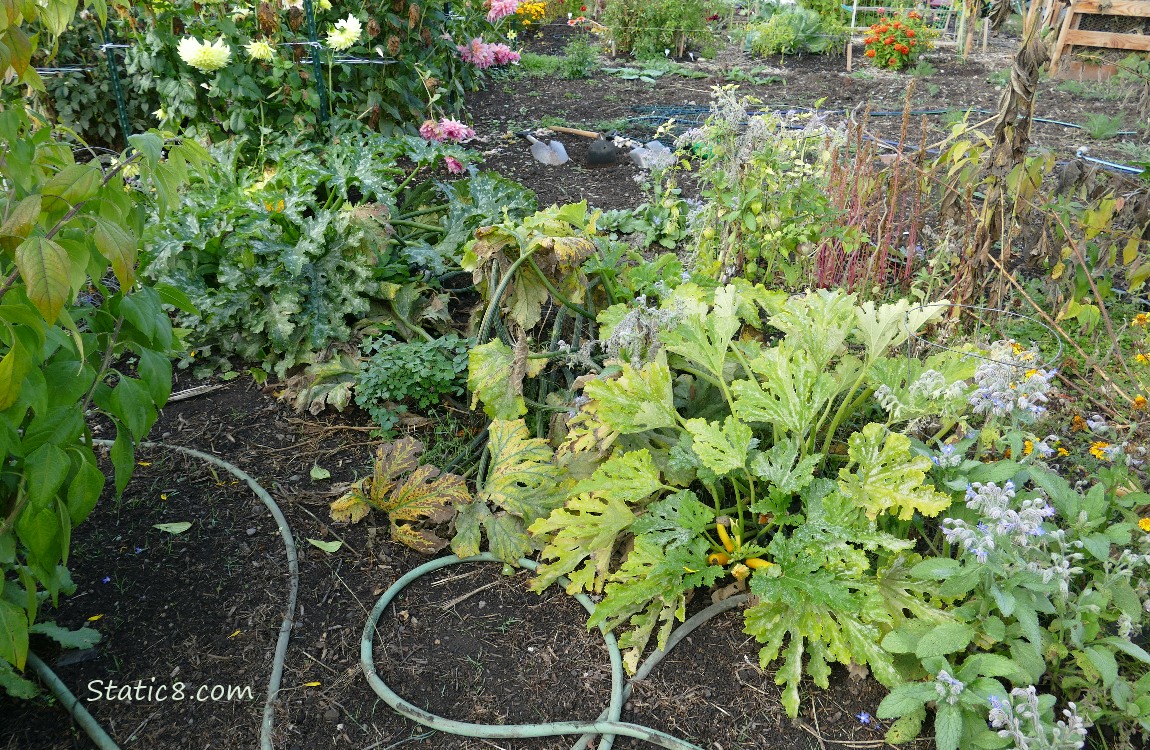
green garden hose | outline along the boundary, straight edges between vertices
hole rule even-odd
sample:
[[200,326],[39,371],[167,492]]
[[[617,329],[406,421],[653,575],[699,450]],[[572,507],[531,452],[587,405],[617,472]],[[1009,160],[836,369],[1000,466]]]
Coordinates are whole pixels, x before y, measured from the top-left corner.
[[[503,563],[488,552],[465,559],[453,556],[434,559],[410,571],[400,578],[380,597],[365,624],[360,646],[361,666],[372,690],[397,713],[437,731],[477,738],[518,738],[580,735],[575,748],[586,747],[595,736],[602,736],[598,750],[610,750],[616,736],[633,737],[670,750],[703,750],[698,746],[655,729],[619,720],[623,705],[632,693],[634,681],[644,679],[671,649],[695,629],[716,615],[743,604],[747,599],[746,595],[731,597],[696,614],[671,634],[665,648],[654,653],[645,660],[631,681],[624,682],[622,661],[615,637],[610,633],[604,633],[612,667],[612,686],[609,704],[596,721],[569,721],[516,725],[485,725],[456,721],[432,714],[404,700],[381,679],[375,667],[373,645],[378,622],[386,608],[403,589],[417,578],[444,567],[469,562]],[[297,548],[285,517],[273,498],[247,473],[220,458],[187,447],[142,441],[140,447],[174,450],[216,465],[246,483],[271,512],[285,545],[291,578],[286,612],[275,651],[261,728],[260,750],[271,750],[275,699],[279,692],[299,588],[299,570]],[[63,683],[41,659],[30,653],[29,663],[43,682],[101,750],[120,749]],[[579,593],[574,597],[591,614],[596,606],[586,595]],[[519,565],[530,570],[537,568],[533,560],[519,559]],[[111,447],[111,440],[92,440],[94,445]],[[559,578],[560,585],[568,586],[567,578]]]
[[[293,625],[299,586],[299,569],[297,548],[285,517],[273,498],[247,473],[235,466],[215,456],[193,449],[181,446],[150,442],[140,442],[140,447],[174,450],[216,465],[246,483],[265,505],[273,517],[286,548],[290,578],[288,599],[274,654],[262,720],[260,738],[260,750],[273,750],[272,737],[275,701],[279,691],[290,637]],[[111,447],[112,441],[96,439],[91,442],[96,445]]]
[[[464,559],[454,556],[435,559],[412,570],[400,578],[379,598],[366,623],[361,641],[361,666],[370,685],[377,695],[399,714],[437,731],[477,738],[508,739],[576,734],[581,736],[575,747],[580,747],[595,735],[603,735],[599,750],[610,750],[615,735],[634,737],[670,750],[702,750],[698,746],[654,729],[620,721],[621,708],[632,689],[632,682],[624,685],[621,658],[614,636],[609,633],[604,634],[612,669],[612,694],[608,708],[594,722],[572,721],[514,725],[484,725],[453,720],[430,713],[406,701],[394,692],[378,675],[373,654],[373,644],[378,622],[386,608],[403,589],[417,578],[444,567],[469,562],[503,563],[488,552]],[[746,596],[736,596],[712,606],[694,616],[672,634],[665,649],[650,655],[637,673],[635,679],[643,679],[675,644],[704,622],[723,611],[736,607],[746,601]],[[589,613],[594,611],[594,603],[583,594],[574,594],[576,598]],[[518,564],[533,571],[537,564],[527,559],[521,559]],[[560,583],[566,586],[567,580],[561,578]]]
[[68,712],[76,722],[87,734],[99,750],[121,750],[118,746],[96,721],[79,700],[60,679],[36,654],[28,652],[27,661],[42,682]]

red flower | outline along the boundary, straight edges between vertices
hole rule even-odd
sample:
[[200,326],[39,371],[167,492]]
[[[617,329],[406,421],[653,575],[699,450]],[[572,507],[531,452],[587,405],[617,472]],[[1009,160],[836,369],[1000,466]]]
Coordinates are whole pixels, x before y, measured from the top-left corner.
[[898,59],[893,57],[889,60],[889,66],[892,67],[897,67],[898,63]]
[[907,29],[905,33],[908,38],[912,38],[912,39],[916,36],[916,32],[912,29]]
[[888,46],[894,44],[894,37],[892,36],[888,36],[883,40],[883,44]]
[[586,12],[587,8],[585,5],[583,6],[581,6],[581,12]]
[[906,45],[900,45],[896,48],[900,53],[904,54],[908,54],[910,50]]
[[912,47],[916,46],[916,42],[912,40],[912,41],[909,42],[909,46]]
[[865,55],[870,58],[874,58],[876,55],[876,50],[874,49],[870,49],[866,50]]
[[908,18],[913,19],[921,19],[921,15],[916,11],[911,10],[908,14]]
[[894,21],[892,25],[894,27],[893,28],[897,29],[901,28],[902,25],[900,21]]

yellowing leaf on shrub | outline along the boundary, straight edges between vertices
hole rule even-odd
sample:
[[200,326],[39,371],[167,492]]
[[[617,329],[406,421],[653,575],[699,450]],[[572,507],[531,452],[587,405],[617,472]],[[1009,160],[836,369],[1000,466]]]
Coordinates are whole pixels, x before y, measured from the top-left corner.
[[898,433],[888,433],[886,427],[878,423],[870,423],[849,438],[848,453],[851,463],[847,468],[840,469],[838,485],[844,497],[864,509],[868,518],[874,520],[880,513],[887,512],[897,515],[900,520],[911,520],[916,511],[931,517],[936,516],[951,505],[951,498],[936,491],[926,481],[926,475],[932,465],[928,457],[912,455],[910,438]]
[[447,541],[439,537],[430,530],[417,528],[409,523],[397,523],[403,521],[437,524],[450,520],[455,515],[455,504],[468,502],[470,497],[463,479],[455,474],[442,474],[438,468],[428,465],[418,466],[380,507],[389,514],[391,522],[391,534],[394,539],[425,553],[437,552],[447,545]]
[[16,248],[16,265],[25,284],[25,292],[32,303],[49,323],[55,322],[67,299],[70,289],[70,259],[66,250],[54,241],[41,237],[29,237]]

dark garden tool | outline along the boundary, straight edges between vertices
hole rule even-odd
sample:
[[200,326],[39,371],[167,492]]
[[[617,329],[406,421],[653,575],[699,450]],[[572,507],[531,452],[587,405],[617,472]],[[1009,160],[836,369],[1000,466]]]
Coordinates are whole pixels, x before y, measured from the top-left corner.
[[562,133],[580,136],[593,139],[587,151],[587,164],[592,165],[598,165],[615,164],[618,154],[618,150],[613,141],[606,138],[601,133],[557,126],[548,126],[548,129],[558,133]]

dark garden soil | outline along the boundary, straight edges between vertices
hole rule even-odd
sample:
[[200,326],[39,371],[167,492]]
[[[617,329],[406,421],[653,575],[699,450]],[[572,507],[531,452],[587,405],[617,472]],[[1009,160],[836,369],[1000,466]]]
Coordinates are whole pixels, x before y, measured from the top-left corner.
[[[78,590],[49,615],[68,628],[90,623],[104,638],[91,652],[59,654],[43,641],[32,644],[123,748],[250,748],[256,746],[276,638],[283,618],[289,579],[284,547],[273,519],[245,485],[198,460],[160,449],[141,450],[136,474],[122,499],[107,496],[76,534],[70,563]],[[569,748],[575,739],[480,740],[433,733],[396,715],[371,691],[359,668],[359,641],[368,610],[391,582],[426,559],[392,542],[380,517],[349,527],[328,525],[328,506],[344,484],[367,470],[373,443],[365,415],[301,417],[244,378],[217,391],[167,406],[152,439],[211,452],[247,471],[278,500],[300,548],[300,593],[275,721],[276,750],[426,748]],[[530,593],[525,572],[505,577],[497,565],[468,563],[420,579],[384,613],[375,656],[380,673],[401,695],[432,712],[459,720],[496,724],[595,718],[608,700],[610,677],[602,639],[586,630],[583,609],[559,589]],[[627,703],[623,719],[661,729],[713,750],[882,746],[882,727],[856,718],[874,712],[885,691],[873,681],[835,671],[829,691],[806,686],[800,717],[792,722],[782,710],[773,671],[758,668],[757,645],[742,632],[740,611],[714,619],[676,648]],[[712,61],[687,63],[710,74],[705,80],[665,75],[652,85],[599,73],[587,82],[522,78],[495,82],[467,102],[490,167],[533,188],[541,205],[585,199],[602,209],[631,207],[643,200],[635,166],[582,167],[587,142],[564,136],[574,162],[561,168],[537,165],[514,132],[549,116],[587,127],[638,115],[634,107],[656,105],[707,106],[711,91],[733,67],[766,67],[734,52]],[[768,105],[851,108],[868,101],[875,111],[902,109],[907,78],[884,73],[867,78],[844,76],[842,58],[810,57],[786,61],[777,84],[741,86]],[[917,85],[915,108],[993,107],[1000,93],[987,79],[1010,62],[1005,43],[964,66],[942,53],[932,61],[938,72]],[[0,750],[61,750],[94,746],[48,698],[20,704],[0,697]],[[1039,98],[1038,114],[1080,123],[1088,112],[1114,112],[1115,102],[1073,100],[1047,82]],[[429,442],[465,444],[476,428],[470,416],[448,411],[413,431]],[[96,684],[184,687],[185,701],[111,698],[91,700]],[[1088,139],[1079,131],[1040,125],[1034,137],[1066,157]],[[551,27],[537,48],[559,50],[573,31]],[[210,700],[215,685],[250,688],[250,698]],[[154,525],[190,521],[190,529],[174,536]],[[626,134],[646,138],[653,130],[629,119]],[[344,542],[334,554],[322,551],[305,540]],[[897,136],[899,118],[881,118],[882,133]],[[1116,157],[1112,144],[1090,144],[1095,155]],[[312,480],[314,465],[330,471],[330,479]],[[619,740],[616,748],[641,747],[632,740]],[[936,116],[930,134],[945,132]]]
[[[256,747],[270,667],[288,590],[287,558],[274,521],[246,485],[201,461],[158,448],[140,451],[136,473],[122,499],[105,498],[75,536],[71,565],[78,590],[52,616],[70,629],[92,621],[104,639],[92,652],[58,654],[44,642],[33,644],[101,725],[123,748],[247,748]],[[359,642],[367,612],[390,583],[426,558],[397,545],[370,519],[351,527],[329,527],[326,507],[345,483],[367,468],[372,442],[360,426],[343,419],[304,419],[245,379],[214,393],[167,406],[152,438],[221,456],[254,476],[280,504],[300,548],[300,595],[275,721],[276,749],[415,747],[419,748],[570,748],[575,738],[513,741],[472,739],[432,733],[397,716],[373,694],[359,668]],[[504,576],[497,564],[455,566],[414,582],[382,618],[376,651],[380,675],[399,693],[430,712],[465,721],[500,724],[595,718],[609,699],[610,675],[603,640],[585,628],[585,612],[557,587],[539,595],[527,591],[527,573]],[[706,624],[671,653],[628,702],[623,719],[662,729],[710,749],[819,748],[819,738],[881,746],[881,730],[861,724],[855,715],[874,712],[885,691],[871,680],[852,680],[843,669],[834,673],[830,691],[808,687],[798,721],[784,715],[772,671],[758,668],[756,644],[741,631],[741,614],[735,610]],[[58,750],[93,747],[60,707],[45,699],[23,704],[0,698],[0,749]],[[91,698],[113,685],[144,685],[140,700]],[[251,688],[249,699],[209,700],[215,685]],[[158,702],[155,687],[184,684],[185,700]],[[331,555],[306,542],[307,538],[345,543]],[[175,536],[153,525],[189,521],[192,528]],[[315,464],[331,471],[332,478],[315,482],[308,474]],[[643,748],[642,743],[619,739],[616,748]]]

